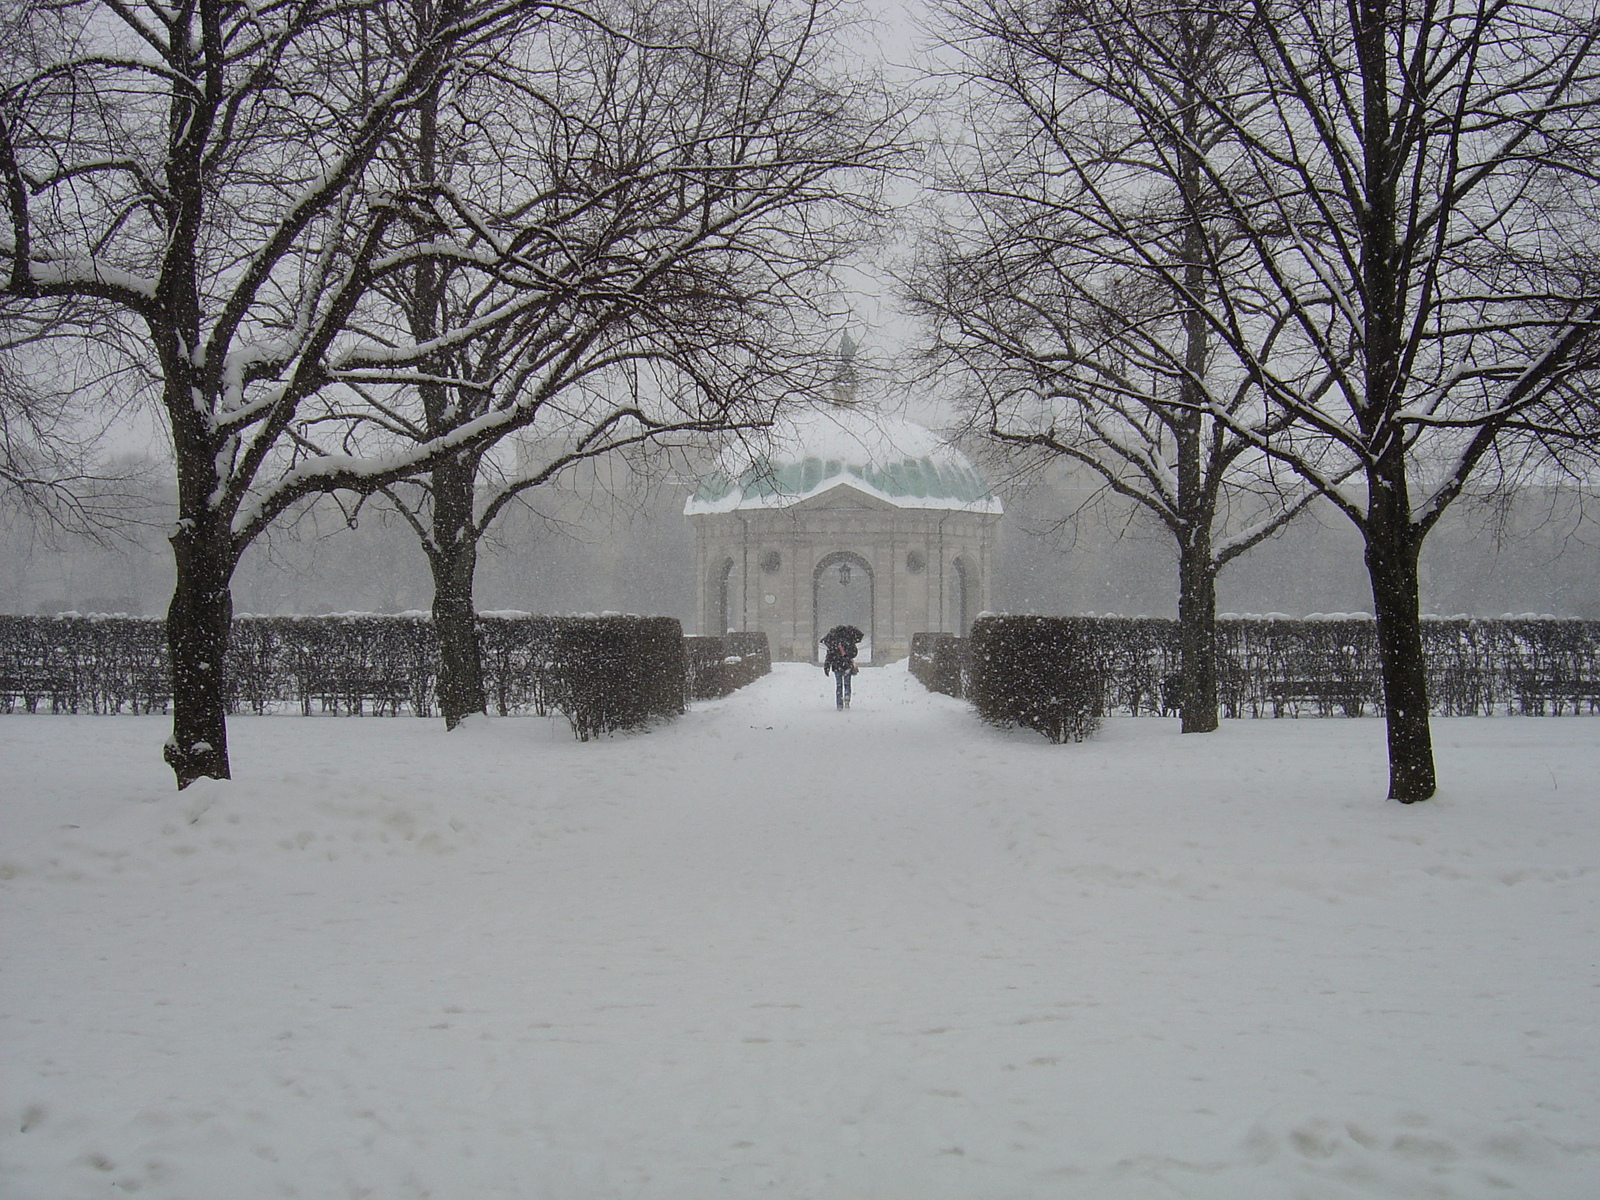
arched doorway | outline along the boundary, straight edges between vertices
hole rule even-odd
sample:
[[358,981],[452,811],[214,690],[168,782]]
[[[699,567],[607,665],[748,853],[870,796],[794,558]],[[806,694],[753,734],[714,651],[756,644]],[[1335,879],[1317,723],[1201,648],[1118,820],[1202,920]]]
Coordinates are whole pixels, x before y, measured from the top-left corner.
[[730,618],[734,610],[731,593],[731,585],[734,559],[728,558],[712,568],[711,577],[708,581],[710,594],[707,609],[712,627],[706,631],[713,636],[721,636],[727,633],[730,627]]
[[[870,663],[872,659],[874,604],[874,573],[869,563],[859,555],[849,552],[835,552],[825,556],[818,562],[813,574],[813,620],[814,638],[818,638],[834,625],[849,624],[861,629],[865,636],[859,649],[858,662]],[[812,647],[814,660],[820,662],[825,653],[819,643]]]
[[955,629],[958,636],[964,638],[969,636],[975,598],[975,574],[963,558],[956,558],[953,563],[953,589],[952,604]]

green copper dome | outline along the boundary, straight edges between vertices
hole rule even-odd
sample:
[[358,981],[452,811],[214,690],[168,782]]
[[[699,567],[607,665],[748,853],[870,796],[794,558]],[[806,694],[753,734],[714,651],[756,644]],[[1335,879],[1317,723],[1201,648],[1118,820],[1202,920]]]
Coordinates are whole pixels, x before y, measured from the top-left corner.
[[837,406],[798,413],[780,422],[762,440],[726,457],[719,469],[705,476],[684,508],[687,515],[788,506],[843,485],[901,507],[1000,513],[1001,502],[965,456],[922,426],[862,408]]

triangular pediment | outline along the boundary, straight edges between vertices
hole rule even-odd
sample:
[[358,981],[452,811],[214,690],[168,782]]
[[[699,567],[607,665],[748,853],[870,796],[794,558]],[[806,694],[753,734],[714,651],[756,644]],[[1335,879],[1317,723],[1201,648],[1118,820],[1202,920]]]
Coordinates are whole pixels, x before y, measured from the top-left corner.
[[790,511],[808,511],[834,509],[846,509],[882,511],[894,511],[897,506],[883,499],[856,488],[845,482],[841,482],[818,493],[801,500],[790,506]]

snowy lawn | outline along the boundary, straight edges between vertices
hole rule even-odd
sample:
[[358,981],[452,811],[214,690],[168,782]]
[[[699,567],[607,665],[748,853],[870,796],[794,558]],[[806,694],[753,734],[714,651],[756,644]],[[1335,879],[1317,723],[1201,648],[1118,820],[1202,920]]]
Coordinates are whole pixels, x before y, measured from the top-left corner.
[[306,1197],[598,1200],[1081,1200],[1600,1196],[1599,720],[1570,718],[1437,721],[1442,795],[1412,808],[1384,802],[1383,724],[1373,719],[1230,722],[1214,737],[1182,737],[1168,720],[1113,720],[1093,743],[1058,747],[981,727],[962,703],[924,693],[902,668],[862,671],[854,711],[837,714],[820,670],[784,664],[769,678],[652,733],[578,745],[560,722],[483,719],[454,734],[417,719],[243,718],[232,723],[237,781],[173,793],[157,752],[168,723],[146,718],[1,717],[0,1194],[11,1200],[71,1200],[127,1194],[200,1200]]

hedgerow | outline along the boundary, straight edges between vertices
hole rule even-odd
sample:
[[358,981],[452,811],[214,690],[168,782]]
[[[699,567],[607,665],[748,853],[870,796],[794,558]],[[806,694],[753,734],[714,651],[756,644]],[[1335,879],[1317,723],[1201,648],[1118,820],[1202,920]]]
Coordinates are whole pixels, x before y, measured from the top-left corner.
[[967,640],[948,633],[918,633],[911,636],[908,670],[930,690],[958,698],[964,695],[964,672]]
[[[583,711],[573,728],[591,731],[629,713],[666,714],[665,683],[639,674],[638,663],[677,679],[679,699],[723,693],[771,670],[764,633],[729,634],[726,639],[681,639],[676,656],[668,646],[678,625],[669,618],[579,618],[497,614],[479,616],[479,630],[490,710],[503,714]],[[429,617],[419,614],[236,618],[226,671],[232,712],[433,714],[438,651]],[[1432,710],[1436,715],[1557,714],[1600,711],[1600,622],[1532,618],[1427,620],[1423,626]],[[73,713],[165,712],[170,700],[163,621],[155,618],[68,615],[50,618],[0,615],[0,709]],[[1223,717],[1382,712],[1381,679],[1373,623],[1367,618],[1231,618],[1218,620],[1219,698]],[[1180,664],[1176,622],[1162,618],[1069,618],[1096,673],[1102,714],[1169,711]],[[959,695],[970,643],[946,634],[917,634],[913,640],[912,670],[930,686]],[[617,668],[652,698],[628,702],[585,686]],[[1017,657],[1013,667],[1050,677],[1052,658],[1042,650],[1040,658]],[[586,637],[560,632],[581,625],[592,630]]]
[[766,632],[752,632],[731,632],[724,636],[688,636],[683,639],[687,660],[687,698],[692,701],[720,698],[771,672],[770,652]]
[[1102,654],[1104,643],[1086,619],[1031,616],[987,616],[975,621],[970,638],[966,695],[984,720],[1003,727],[1020,726],[1036,730],[1052,742],[1080,741],[1098,728],[1105,711],[1108,673]]
[[[501,714],[562,712],[582,739],[681,713],[687,676],[680,624],[670,617],[548,617],[517,614],[478,617],[486,687],[492,709]],[[234,621],[226,673],[230,711],[432,716],[439,649],[427,614],[411,614],[351,614],[317,617],[238,617]],[[51,618],[0,615],[0,710],[69,713],[165,712],[171,703],[163,620],[158,619],[69,615]]]
[[565,714],[580,741],[618,730],[636,729],[683,713],[687,667],[681,627],[677,619],[661,617],[556,618],[541,671],[550,707]]
[[[1491,619],[1430,617],[1422,623],[1432,710],[1439,716],[1546,715],[1600,711],[1600,622],[1528,617]],[[1224,718],[1382,713],[1381,669],[1372,619],[1339,615],[1308,618],[1227,618],[1217,621],[1219,705]],[[1043,621],[1069,621],[1103,682],[1102,713],[1173,712],[1181,662],[1176,621],[1156,618],[1028,618],[1036,623],[1011,626],[1015,637],[1032,628],[1045,638]],[[969,660],[969,677],[979,672],[975,639],[967,646],[947,635],[914,635],[911,669],[931,688],[935,652]],[[1049,692],[1049,647],[1037,661],[1007,650],[1015,669],[1044,672],[1043,687]]]

